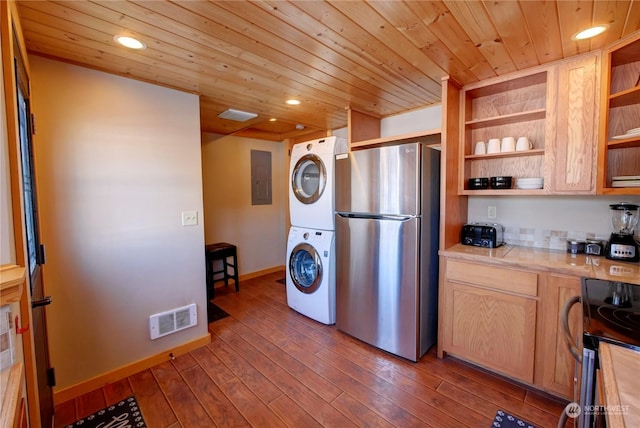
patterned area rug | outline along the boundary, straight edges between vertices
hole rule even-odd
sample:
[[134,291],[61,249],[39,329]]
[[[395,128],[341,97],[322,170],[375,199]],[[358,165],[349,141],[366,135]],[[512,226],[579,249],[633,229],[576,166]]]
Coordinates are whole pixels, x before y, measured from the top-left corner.
[[210,301],[208,301],[208,305],[207,312],[208,323],[212,323],[213,322],[229,316],[229,314],[227,313],[222,309]]
[[89,428],[118,427],[147,428],[147,426],[143,418],[140,409],[133,395],[117,403],[103,409],[91,415],[81,419],[65,428],[74,428],[78,427]]
[[511,415],[501,410],[498,410],[495,417],[491,427],[496,428],[536,428],[533,424]]

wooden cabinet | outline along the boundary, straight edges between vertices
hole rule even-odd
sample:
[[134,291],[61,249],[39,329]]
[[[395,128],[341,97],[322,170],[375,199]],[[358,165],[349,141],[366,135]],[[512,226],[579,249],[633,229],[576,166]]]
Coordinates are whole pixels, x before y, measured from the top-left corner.
[[[599,83],[599,55],[591,53],[549,65],[511,75],[507,78],[494,79],[465,87],[462,94],[463,130],[461,138],[461,174],[459,194],[470,195],[493,195],[524,194],[528,195],[555,194],[596,194],[596,170],[597,135],[599,111],[597,104]],[[496,138],[500,139],[507,136],[517,137],[526,136],[533,142],[533,150],[486,154],[474,154],[476,142]],[[492,176],[513,176],[512,189],[471,190],[467,179]],[[517,188],[517,178],[544,177],[544,189],[526,190]]]
[[596,183],[597,126],[599,116],[598,101],[599,76],[598,55],[589,54],[561,62],[549,72],[554,76],[549,80],[554,82],[549,91],[547,106],[548,117],[547,124],[547,149],[545,153],[545,162],[546,166],[545,183],[550,193],[587,194],[595,194]]
[[530,272],[494,267],[449,259],[445,261],[444,310],[444,327],[441,331],[443,350],[513,378],[529,383],[533,383],[534,371],[534,356],[537,302],[536,298],[537,282],[537,275]]
[[[439,305],[439,331],[438,356],[447,353],[567,399],[574,399],[576,361],[568,350],[561,327],[561,312],[566,302],[572,297],[580,294],[580,278],[577,276],[491,265],[448,257],[441,257],[441,273]],[[577,345],[581,342],[582,313],[579,305],[574,305],[570,313],[569,324]]]
[[[505,194],[514,193],[541,194],[544,190],[470,190],[468,186],[468,178],[499,176],[525,177],[544,177],[545,136],[547,113],[547,87],[548,73],[546,69],[536,69],[536,72],[525,74],[519,73],[517,77],[501,78],[464,87],[462,93],[462,111],[463,131],[461,137],[461,175],[459,193],[471,195],[478,194]],[[474,155],[476,141],[487,141],[492,138],[500,139],[507,136],[517,137],[526,136],[533,142],[533,149],[528,151]]]
[[[540,298],[541,298],[536,346],[536,370],[535,383],[545,390],[560,396],[571,399],[574,395],[574,387],[577,380],[576,373],[576,361],[569,351],[561,326],[561,312],[565,304],[571,297],[580,295],[580,277],[555,274],[546,274],[541,276]],[[581,342],[582,328],[582,314],[579,305],[574,305],[569,314],[569,327],[574,336],[573,344],[579,347]]]
[[613,179],[619,177],[640,176],[640,133],[629,133],[629,131],[640,127],[640,33],[635,35],[616,44],[604,51],[602,59],[601,110],[599,144],[598,180],[597,185],[598,193],[609,194],[640,194],[640,184],[636,181],[630,184]]

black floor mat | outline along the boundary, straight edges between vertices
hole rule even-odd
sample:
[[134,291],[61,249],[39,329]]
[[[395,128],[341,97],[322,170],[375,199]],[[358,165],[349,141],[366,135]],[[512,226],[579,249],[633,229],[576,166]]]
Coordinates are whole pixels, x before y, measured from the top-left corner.
[[535,428],[534,425],[526,421],[520,419],[505,412],[501,410],[498,410],[493,422],[491,426],[493,428]]
[[209,300],[207,311],[208,323],[210,323],[229,316],[229,314],[227,313],[222,309],[210,301]]
[[77,421],[71,425],[67,425],[67,428],[83,427],[84,428],[94,428],[110,426],[125,426],[137,428],[142,428],[147,427],[134,396],[131,396],[117,403],[103,409],[91,415]]

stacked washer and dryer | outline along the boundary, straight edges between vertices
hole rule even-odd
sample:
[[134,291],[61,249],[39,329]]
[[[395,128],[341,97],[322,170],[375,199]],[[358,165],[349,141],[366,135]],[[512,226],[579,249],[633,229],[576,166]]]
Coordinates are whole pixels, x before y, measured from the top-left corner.
[[334,211],[335,199],[335,156],[348,152],[348,144],[346,139],[333,136],[297,144],[293,146],[291,154],[289,196],[291,228],[288,235],[286,269],[286,291],[288,305],[298,312],[317,321],[328,325],[335,324],[335,277],[336,273],[335,260],[335,230]]

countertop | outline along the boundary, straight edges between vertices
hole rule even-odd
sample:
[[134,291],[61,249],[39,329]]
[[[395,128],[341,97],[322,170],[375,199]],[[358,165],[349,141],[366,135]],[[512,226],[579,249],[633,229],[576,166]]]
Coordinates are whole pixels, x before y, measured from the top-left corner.
[[602,386],[604,403],[607,421],[607,426],[614,428],[629,427],[640,427],[640,398],[638,394],[638,376],[640,372],[640,352],[619,346],[601,342],[599,346],[599,354],[602,377]]
[[573,275],[581,277],[591,277],[600,279],[640,284],[640,263],[613,261],[607,259],[603,256],[593,256],[581,254],[569,254],[563,251],[505,245],[493,249],[457,244],[439,252],[439,255],[465,260],[502,266]]

